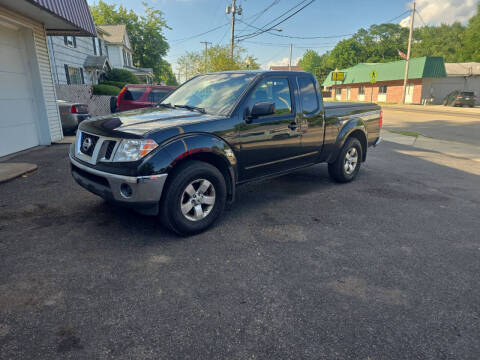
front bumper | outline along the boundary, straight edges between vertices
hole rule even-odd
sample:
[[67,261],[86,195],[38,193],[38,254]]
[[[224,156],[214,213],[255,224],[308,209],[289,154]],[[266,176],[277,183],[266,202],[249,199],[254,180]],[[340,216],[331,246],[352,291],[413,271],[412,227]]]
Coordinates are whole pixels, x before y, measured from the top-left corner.
[[158,206],[166,180],[168,174],[134,177],[113,174],[97,170],[82,164],[74,159],[70,153],[72,175],[78,184],[93,193],[107,200],[112,201],[127,206],[135,208],[141,212],[154,215],[158,212]]

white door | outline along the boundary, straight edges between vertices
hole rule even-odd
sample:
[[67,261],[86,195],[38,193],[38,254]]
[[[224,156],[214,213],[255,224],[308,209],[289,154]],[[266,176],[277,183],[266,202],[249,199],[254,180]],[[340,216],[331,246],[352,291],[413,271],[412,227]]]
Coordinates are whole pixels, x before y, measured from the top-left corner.
[[0,156],[2,156],[38,145],[39,141],[35,113],[35,105],[32,93],[31,78],[25,57],[25,43],[20,29],[11,26],[0,24]]
[[350,100],[351,94],[351,88],[349,87],[347,87],[347,100]]
[[414,84],[408,83],[406,87],[405,103],[411,104],[413,102],[413,98]]

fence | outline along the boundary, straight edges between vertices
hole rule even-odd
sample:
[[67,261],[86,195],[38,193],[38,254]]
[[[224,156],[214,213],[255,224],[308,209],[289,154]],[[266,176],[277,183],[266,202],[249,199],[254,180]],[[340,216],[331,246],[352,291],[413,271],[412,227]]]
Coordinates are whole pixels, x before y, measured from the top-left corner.
[[57,99],[64,100],[70,102],[74,102],[86,104],[88,105],[90,115],[94,117],[97,116],[107,115],[111,113],[110,108],[110,100],[111,96],[92,95],[92,85],[76,85],[56,84]]

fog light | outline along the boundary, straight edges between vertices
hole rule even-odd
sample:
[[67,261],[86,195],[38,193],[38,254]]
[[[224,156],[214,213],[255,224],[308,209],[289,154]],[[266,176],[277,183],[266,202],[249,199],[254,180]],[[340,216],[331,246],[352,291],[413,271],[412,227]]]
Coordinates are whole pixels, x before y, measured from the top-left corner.
[[122,183],[120,188],[120,192],[123,197],[128,198],[132,197],[133,191],[130,185],[126,184],[127,183]]

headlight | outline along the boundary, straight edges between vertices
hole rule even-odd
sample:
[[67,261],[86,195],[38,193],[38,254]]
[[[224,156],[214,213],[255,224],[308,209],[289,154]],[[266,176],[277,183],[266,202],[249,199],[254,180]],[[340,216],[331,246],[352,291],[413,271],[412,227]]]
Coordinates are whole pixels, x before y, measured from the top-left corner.
[[117,162],[121,162],[136,161],[142,158],[155,149],[159,145],[153,140],[149,139],[145,140],[130,139],[122,140],[115,154],[113,161]]

